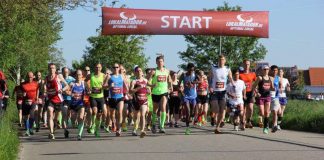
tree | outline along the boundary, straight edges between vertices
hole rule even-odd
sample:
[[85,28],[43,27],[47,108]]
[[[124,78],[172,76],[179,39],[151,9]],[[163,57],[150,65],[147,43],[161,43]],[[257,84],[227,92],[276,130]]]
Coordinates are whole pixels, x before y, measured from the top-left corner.
[[148,36],[136,35],[121,35],[119,36],[101,36],[89,37],[88,40],[91,46],[86,48],[86,51],[82,58],[84,59],[79,62],[75,61],[74,60],[73,65],[74,69],[84,68],[86,65],[91,66],[95,66],[95,64],[100,63],[107,67],[111,67],[115,63],[123,64],[126,69],[130,70],[136,65],[143,67],[147,67],[148,57],[144,56],[143,49],[143,45],[147,40]]
[[[186,51],[178,52],[182,60],[186,62],[191,62],[195,64],[199,69],[208,70],[212,64],[217,64],[218,60],[218,56],[220,52],[226,56],[227,61],[227,65],[231,66],[231,68],[236,68],[242,63],[243,59],[248,59],[252,61],[252,62],[260,60],[264,58],[267,52],[266,48],[258,42],[258,38],[249,37],[223,36],[188,35],[184,35],[185,39],[188,43]],[[237,6],[233,7],[229,7],[228,3],[224,3],[224,6],[217,7],[217,9],[210,9],[207,11],[240,11],[241,7]],[[185,68],[186,64],[181,64],[180,67]],[[222,42],[221,52],[220,50],[220,41]]]

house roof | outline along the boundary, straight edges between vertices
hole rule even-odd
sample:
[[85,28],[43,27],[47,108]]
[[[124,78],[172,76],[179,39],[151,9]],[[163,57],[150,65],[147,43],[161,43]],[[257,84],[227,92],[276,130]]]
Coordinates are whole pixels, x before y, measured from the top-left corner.
[[309,68],[309,75],[310,85],[313,86],[324,86],[324,68],[321,68],[317,67],[319,68],[311,67],[313,68]]

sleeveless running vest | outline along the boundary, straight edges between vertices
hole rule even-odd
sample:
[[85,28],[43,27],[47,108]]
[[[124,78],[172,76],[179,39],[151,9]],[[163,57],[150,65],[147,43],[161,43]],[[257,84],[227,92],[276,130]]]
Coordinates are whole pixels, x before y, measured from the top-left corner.
[[61,93],[58,93],[58,91],[62,89],[62,87],[58,80],[57,75],[55,75],[55,76],[51,81],[50,76],[47,76],[47,85],[46,83],[47,91],[47,96],[50,101],[54,103],[61,103],[63,101],[63,97]]
[[136,100],[137,100],[140,105],[141,103],[141,105],[146,103],[147,101],[147,90],[146,85],[147,87],[147,82],[144,80],[141,81],[137,79],[135,84],[134,87],[135,88],[141,87],[136,93],[135,91]]
[[161,70],[155,69],[155,74],[152,79],[152,83],[156,85],[153,89],[152,92],[152,94],[156,95],[160,95],[164,94],[168,92],[168,81],[169,71],[165,69],[163,72]]
[[124,83],[123,79],[121,75],[115,76],[117,75],[111,75],[111,76],[108,83],[110,87],[113,82],[115,86],[110,88],[110,93],[109,98],[115,98],[113,99],[123,98],[123,83]]
[[261,97],[268,97],[270,96],[271,84],[270,76],[268,80],[265,80],[263,77],[263,75],[261,80],[258,84],[258,90],[261,95]]
[[79,86],[75,83],[75,85],[74,83],[71,90],[72,94],[71,104],[74,106],[82,106],[84,105],[83,98],[85,91],[85,86],[83,80]]
[[91,93],[90,97],[95,98],[102,98],[104,97],[103,92],[102,86],[103,84],[104,78],[104,74],[102,73],[100,73],[99,76],[95,76],[94,74],[91,74],[90,83]]

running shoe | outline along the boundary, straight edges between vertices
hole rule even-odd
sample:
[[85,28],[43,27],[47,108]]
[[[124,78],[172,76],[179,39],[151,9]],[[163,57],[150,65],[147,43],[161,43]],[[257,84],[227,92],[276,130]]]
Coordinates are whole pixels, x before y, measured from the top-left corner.
[[34,135],[34,131],[31,129],[29,129],[29,131],[30,135]]
[[211,122],[210,120],[211,126],[213,126],[214,128],[215,124],[215,118],[211,118]]
[[264,134],[268,134],[269,132],[269,128],[264,128],[263,131]]
[[258,123],[259,127],[259,128],[263,128],[264,127],[262,122],[260,122]]
[[234,131],[238,131],[239,129],[240,128],[236,125],[234,125]]
[[191,131],[189,127],[187,129],[186,127],[185,134],[186,135],[190,135],[191,133]]
[[151,125],[147,125],[147,130],[150,131],[151,131]]
[[277,125],[277,128],[280,132],[281,128],[280,125]]
[[215,129],[214,132],[216,134],[221,134],[222,133],[219,129]]
[[277,128],[279,127],[276,126],[272,127],[272,131],[270,132],[274,133],[279,129]]
[[151,130],[154,135],[157,131],[156,128],[156,127],[157,126],[153,125]]
[[128,130],[126,123],[122,123],[122,132],[127,132]]
[[24,135],[29,137],[31,135],[28,129],[25,133],[26,134]]
[[132,136],[138,136],[136,130],[133,130],[132,132]]
[[146,132],[144,131],[142,131],[140,135],[140,138],[144,138],[146,136]]
[[116,137],[122,136],[121,135],[121,131],[116,131]]
[[50,139],[54,140],[55,138],[54,134],[52,133],[50,133],[48,137]]
[[254,129],[253,128],[253,126],[251,122],[250,122],[246,124],[245,127],[246,128]]
[[40,128],[38,126],[36,129],[36,132],[39,132]]
[[225,122],[223,121],[220,123],[220,127],[223,128],[225,126]]
[[82,139],[81,135],[78,135],[77,138],[78,141],[81,141]]
[[20,123],[17,125],[20,127],[22,127],[22,124]]
[[95,137],[99,138],[100,136],[99,130],[96,130],[94,134],[95,136]]
[[161,133],[165,134],[166,133],[164,128],[161,128],[159,131],[159,133]]
[[111,133],[109,127],[104,127],[104,131],[107,133]]
[[181,126],[177,123],[175,123],[174,127],[177,128],[181,128]]
[[95,132],[95,127],[93,126],[91,126],[90,131],[91,134],[94,134]]
[[65,138],[69,138],[69,131],[65,129],[64,132],[64,134]]

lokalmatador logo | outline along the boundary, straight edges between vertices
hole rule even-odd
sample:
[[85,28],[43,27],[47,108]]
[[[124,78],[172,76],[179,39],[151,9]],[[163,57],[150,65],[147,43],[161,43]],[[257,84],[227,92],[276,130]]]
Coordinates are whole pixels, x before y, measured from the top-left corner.
[[113,20],[109,20],[108,23],[109,25],[113,25],[112,28],[137,28],[139,24],[140,25],[146,25],[147,23],[147,21],[139,19],[136,18],[138,17],[134,14],[126,14],[126,12],[120,12],[119,17],[120,15],[120,19]]
[[238,21],[234,22],[235,21],[229,22],[227,22],[226,25],[228,27],[230,27],[230,30],[248,30],[253,31],[255,27],[256,28],[262,28],[263,26],[263,24],[256,22],[252,22],[254,21],[253,17],[249,16],[244,17],[243,13],[236,16],[236,17]]

